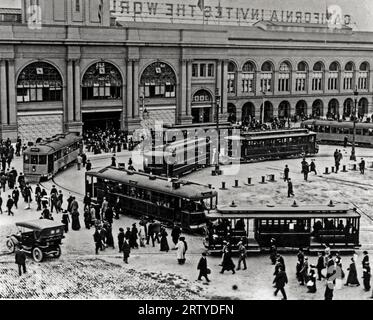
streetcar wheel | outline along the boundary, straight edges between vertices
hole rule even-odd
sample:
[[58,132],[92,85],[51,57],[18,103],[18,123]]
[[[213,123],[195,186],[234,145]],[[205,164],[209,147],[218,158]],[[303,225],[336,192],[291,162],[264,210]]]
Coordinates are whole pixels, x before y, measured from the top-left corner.
[[6,242],[6,246],[9,252],[10,253],[14,253],[15,251],[15,246],[14,242],[10,239],[9,238]]
[[43,260],[44,256],[44,255],[41,249],[37,247],[35,247],[32,251],[32,255],[34,260],[37,262],[41,262]]
[[61,255],[61,249],[59,245],[56,249],[56,251],[57,251],[54,255],[55,258],[59,258]]

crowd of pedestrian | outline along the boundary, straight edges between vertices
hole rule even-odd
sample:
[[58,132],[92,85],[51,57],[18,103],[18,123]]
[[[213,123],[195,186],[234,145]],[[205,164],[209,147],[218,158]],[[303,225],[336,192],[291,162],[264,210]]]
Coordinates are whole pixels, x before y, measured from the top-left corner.
[[132,151],[135,145],[133,140],[131,136],[129,136],[123,131],[112,128],[105,130],[99,128],[95,128],[90,130],[86,130],[83,135],[83,140],[85,145],[88,152],[93,152],[94,154],[109,153],[118,153],[123,150],[127,150]]

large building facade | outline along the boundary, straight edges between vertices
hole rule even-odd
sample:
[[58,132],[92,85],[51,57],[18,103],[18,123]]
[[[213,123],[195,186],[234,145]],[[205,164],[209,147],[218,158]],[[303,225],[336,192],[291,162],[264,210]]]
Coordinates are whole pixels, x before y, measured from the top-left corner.
[[[373,51],[372,32],[353,32],[351,28],[331,29],[322,24],[261,21],[252,26],[189,24],[146,22],[115,22],[111,15],[109,1],[67,0],[23,0],[23,23],[0,23],[0,105],[1,137],[14,139],[18,136],[30,140],[66,131],[81,132],[83,127],[116,127],[129,131],[139,128],[145,111],[150,119],[170,124],[214,122],[216,107],[216,96],[219,96],[219,116],[223,121],[233,114],[239,122],[251,116],[269,121],[275,117],[282,118],[306,115],[323,116],[350,116],[357,97],[357,111],[362,117],[373,113]],[[37,4],[41,9],[41,26],[30,24],[29,6]],[[358,97],[353,96],[357,87]]]

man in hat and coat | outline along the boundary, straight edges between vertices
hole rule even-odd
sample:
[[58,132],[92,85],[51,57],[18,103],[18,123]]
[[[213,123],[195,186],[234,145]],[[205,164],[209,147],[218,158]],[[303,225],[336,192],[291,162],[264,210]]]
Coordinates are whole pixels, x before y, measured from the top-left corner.
[[123,257],[123,261],[127,264],[128,264],[128,259],[130,255],[131,250],[128,238],[125,238],[122,246]]
[[231,257],[231,251],[228,249],[224,254],[222,265],[222,269],[220,272],[222,275],[224,272],[225,271],[232,271],[232,274],[235,274],[235,265]]
[[27,272],[26,267],[26,255],[22,248],[22,246],[18,244],[15,253],[15,262],[18,266],[19,276],[23,275],[22,274],[22,269],[24,274]]
[[278,291],[282,291],[281,292],[283,296],[282,300],[287,300],[287,296],[284,288],[286,283],[288,283],[288,279],[286,273],[283,268],[284,267],[280,267],[276,276],[273,282],[275,285],[276,289],[274,293],[275,296],[277,296]]
[[243,270],[245,270],[247,269],[246,260],[247,255],[247,251],[242,241],[239,241],[238,244],[239,247],[238,248],[239,255],[238,262],[237,270],[240,270],[241,262],[242,262],[244,267]]
[[175,246],[175,249],[181,233],[181,230],[179,226],[175,224],[173,229],[172,230],[171,234],[172,240]]
[[203,252],[197,267],[197,270],[199,270],[199,275],[197,280],[199,281],[202,280],[202,277],[205,277],[206,281],[209,282],[211,281],[208,278],[209,269],[207,267],[207,261],[206,256],[207,256],[206,252]]
[[371,271],[369,261],[368,251],[365,251],[363,252],[364,256],[362,263],[363,269],[363,278],[364,290],[366,291],[370,291],[371,286],[370,285]]
[[123,248],[123,245],[125,237],[124,230],[123,228],[119,228],[118,238],[118,242],[119,252],[122,252]]

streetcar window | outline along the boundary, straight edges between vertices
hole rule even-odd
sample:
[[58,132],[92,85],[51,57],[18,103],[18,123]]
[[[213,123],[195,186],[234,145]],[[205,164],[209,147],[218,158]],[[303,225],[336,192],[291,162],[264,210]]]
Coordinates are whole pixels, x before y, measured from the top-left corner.
[[373,134],[373,130],[371,129],[369,129],[369,136],[372,136]]
[[25,154],[24,157],[24,163],[29,163],[29,155]]
[[348,128],[344,128],[343,133],[345,134],[349,134],[349,129]]
[[61,150],[59,150],[58,152],[57,150],[56,157],[58,159],[62,158],[61,157]]
[[36,164],[34,165],[38,164],[38,156],[36,155],[31,155],[31,164]]
[[361,135],[362,134],[362,130],[360,129],[356,129],[356,133],[357,135]]
[[337,133],[337,128],[333,127],[331,127],[331,133]]
[[44,165],[47,164],[47,156],[45,155],[40,155],[39,158],[39,163],[40,165]]
[[65,148],[61,151],[63,151],[63,156],[66,156],[68,153],[68,148]]

